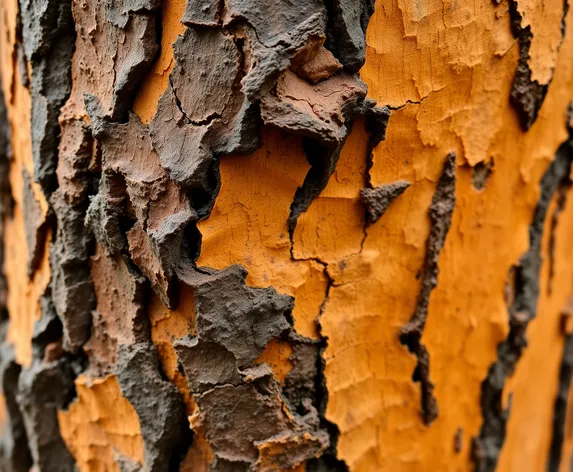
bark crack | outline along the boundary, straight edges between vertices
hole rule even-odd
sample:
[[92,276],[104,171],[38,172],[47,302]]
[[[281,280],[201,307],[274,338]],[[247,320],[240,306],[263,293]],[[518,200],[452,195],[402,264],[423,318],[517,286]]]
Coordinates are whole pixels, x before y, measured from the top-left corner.
[[537,314],[537,306],[539,295],[539,279],[542,262],[541,250],[543,231],[550,203],[561,186],[568,184],[573,156],[573,142],[571,138],[572,131],[569,127],[569,138],[558,149],[555,157],[542,177],[540,184],[540,196],[534,211],[532,221],[529,228],[529,249],[520,259],[514,273],[515,287],[512,301],[508,309],[509,315],[509,334],[497,347],[497,359],[490,367],[488,373],[481,386],[481,407],[483,422],[477,437],[474,438],[472,455],[476,468],[476,472],[491,472],[495,470],[500,452],[504,444],[506,435],[506,426],[510,411],[510,404],[506,407],[501,403],[506,380],[512,375],[527,345],[526,330],[529,323]]
[[437,285],[439,272],[438,261],[450,227],[456,200],[455,192],[456,174],[455,153],[450,153],[446,159],[443,171],[438,181],[429,211],[429,216],[431,224],[430,233],[426,242],[426,257],[421,271],[422,275],[421,289],[418,298],[416,309],[409,323],[400,330],[400,341],[417,359],[417,364],[413,376],[413,380],[420,383],[422,394],[422,417],[426,425],[430,425],[438,416],[438,408],[437,401],[433,394],[434,386],[430,378],[430,356],[428,351],[421,341],[428,315],[429,302],[431,293]]

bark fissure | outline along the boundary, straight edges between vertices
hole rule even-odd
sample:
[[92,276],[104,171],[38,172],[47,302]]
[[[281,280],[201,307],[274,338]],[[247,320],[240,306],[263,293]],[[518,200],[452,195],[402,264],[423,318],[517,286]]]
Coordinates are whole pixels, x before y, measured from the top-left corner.
[[568,179],[560,185],[557,191],[556,206],[551,216],[550,224],[548,248],[548,260],[549,270],[547,286],[547,293],[551,295],[553,287],[555,272],[555,266],[556,262],[555,258],[556,246],[556,233],[558,226],[560,214],[563,212],[567,199],[567,195],[572,183],[570,179]]
[[565,340],[559,371],[559,377],[557,394],[555,399],[553,415],[552,436],[547,467],[547,472],[558,472],[562,461],[562,452],[566,434],[566,424],[568,405],[568,401],[573,373],[573,336],[570,332],[570,323],[572,314],[571,309],[571,299],[569,301],[562,318],[563,325],[562,328]]
[[514,269],[515,286],[513,300],[508,308],[509,318],[509,333],[505,340],[497,346],[497,359],[490,367],[488,373],[481,386],[481,408],[483,420],[478,436],[474,438],[472,456],[478,472],[487,472],[495,470],[500,452],[505,442],[507,421],[510,413],[510,404],[506,408],[501,402],[506,379],[512,375],[527,345],[526,332],[528,324],[537,314],[537,305],[539,297],[539,277],[542,263],[541,250],[543,231],[550,203],[561,186],[568,185],[573,153],[571,137],[558,148],[554,159],[542,177],[540,184],[540,194],[529,229],[529,249],[520,259],[518,264]]
[[455,154],[451,153],[447,156],[442,173],[438,181],[434,195],[429,209],[430,227],[430,233],[426,242],[426,254],[421,273],[421,287],[415,311],[409,323],[400,329],[400,341],[417,359],[417,363],[412,379],[420,384],[422,394],[421,401],[422,417],[426,425],[430,424],[438,417],[438,408],[437,401],[433,393],[434,387],[430,377],[430,355],[427,349],[421,342],[428,314],[430,295],[437,285],[439,270],[438,265],[440,254],[445,243],[446,237],[450,227],[456,200],[455,190],[456,176],[456,163]]
[[[540,83],[536,80],[532,80],[532,72],[529,63],[530,57],[529,53],[533,39],[533,35],[530,24],[522,28],[523,19],[518,6],[518,0],[509,0],[509,8],[512,33],[518,42],[519,52],[519,57],[510,95],[510,100],[517,113],[521,126],[525,132],[535,123],[540,109],[545,99],[547,92],[552,80],[554,71],[552,71],[550,80],[545,84]],[[563,42],[566,30],[566,18],[569,7],[569,0],[564,0],[563,5],[563,10],[561,22],[561,40],[558,46],[558,50]]]

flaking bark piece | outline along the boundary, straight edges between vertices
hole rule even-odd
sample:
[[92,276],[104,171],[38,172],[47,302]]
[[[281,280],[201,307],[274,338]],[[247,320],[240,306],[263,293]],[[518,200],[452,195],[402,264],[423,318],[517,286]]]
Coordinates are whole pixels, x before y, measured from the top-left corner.
[[279,294],[272,288],[250,288],[245,283],[247,272],[244,268],[235,265],[221,271],[212,271],[208,273],[199,273],[189,269],[184,269],[179,272],[179,278],[194,288],[197,330],[199,340],[222,345],[235,356],[238,368],[246,367],[261,354],[270,340],[276,338],[291,327],[286,318],[294,306],[292,297]]
[[[265,364],[253,364],[254,360],[262,353],[270,340],[276,338],[291,328],[286,318],[292,307],[292,298],[277,294],[272,288],[262,289],[246,287],[245,283],[246,271],[237,265],[221,271],[205,268],[197,269],[189,265],[182,265],[178,272],[179,278],[194,289],[196,308],[197,337],[179,340],[174,346],[199,409],[194,421],[195,425],[201,425],[216,457],[211,470],[286,470],[320,455],[330,445],[328,433],[319,428],[318,416],[308,399],[301,399],[308,407],[309,414],[302,416],[287,403],[270,367]],[[316,350],[312,350],[308,361],[316,366]],[[305,362],[298,374],[310,367]]]
[[376,223],[379,219],[398,196],[400,196],[411,184],[406,181],[399,181],[388,184],[384,184],[372,189],[370,188],[365,188],[361,190],[361,198],[367,210],[367,219],[369,224]]
[[232,37],[221,30],[191,27],[174,43],[175,66],[170,77],[170,85],[160,100],[157,112],[149,127],[151,139],[161,161],[161,165],[168,170],[171,178],[187,187],[202,188],[207,186],[207,174],[213,163],[214,155],[254,151],[260,142],[256,109],[244,99],[240,83],[242,75],[240,52]]
[[59,187],[52,194],[49,200],[57,222],[56,236],[50,248],[50,266],[52,274],[51,293],[55,309],[62,322],[64,347],[71,352],[77,351],[89,339],[91,324],[91,313],[96,304],[90,273],[90,256],[94,242],[93,236],[84,223],[89,201],[89,193],[94,178],[89,169],[93,150],[93,141],[89,127],[81,120],[74,119],[62,122],[61,127],[62,132],[59,150],[59,156],[57,172]]
[[220,0],[189,0],[187,3],[186,9],[182,19],[182,23],[188,26],[196,25],[205,26],[218,26],[221,20],[220,17],[220,7],[221,3]]
[[[29,472],[32,465],[32,460],[28,444],[28,440],[21,411],[16,398],[21,367],[16,361],[13,345],[7,344],[5,340],[0,348],[0,373],[1,391],[6,411],[6,418],[2,428],[0,439],[0,470],[16,472]],[[2,328],[7,328],[7,323]]]
[[247,30],[249,59],[246,75],[242,82],[244,92],[249,102],[253,102],[270,91],[279,75],[291,66],[292,61],[309,43],[313,43],[324,38],[326,23],[326,12],[322,0],[308,0],[304,2],[285,2],[281,0],[230,0],[225,3],[226,7],[225,26],[237,21],[245,20],[248,26]]
[[22,21],[22,34],[23,46],[26,58],[29,62],[31,74],[31,130],[32,152],[34,163],[34,179],[41,184],[44,191],[48,196],[57,186],[55,174],[58,157],[57,153],[60,130],[58,120],[60,110],[71,92],[71,79],[72,57],[74,49],[75,31],[72,15],[71,0],[20,0],[20,17]]
[[45,362],[38,359],[34,360],[29,368],[22,370],[19,378],[17,400],[22,412],[30,449],[35,468],[40,472],[73,472],[75,468],[75,461],[67,449],[60,433],[57,410],[66,407],[74,391],[74,380],[78,372],[65,357],[53,362]]
[[[87,102],[95,134],[99,140],[102,151],[102,169],[105,176],[100,183],[99,191],[90,208],[88,222],[96,232],[96,236],[109,252],[123,251],[125,247],[121,226],[125,220],[136,219],[125,235],[132,259],[152,285],[154,290],[168,307],[173,308],[175,304],[173,269],[181,258],[185,228],[198,218],[184,190],[172,180],[162,166],[145,127],[135,114],[130,114],[128,123],[111,123],[100,115],[99,104],[95,98],[89,98]],[[107,244],[118,240],[118,247]]]
[[371,16],[374,12],[374,0],[328,0],[327,4],[329,20],[327,47],[332,50],[346,69],[352,72],[358,72],[365,62],[366,48],[366,31]]
[[236,365],[236,361],[233,354],[220,344],[206,341],[202,341],[196,338],[185,338],[177,341],[174,345],[176,351],[185,372],[191,392],[196,393],[201,393],[218,385],[227,384],[232,384],[236,385],[240,384],[242,380]]
[[84,92],[97,97],[101,104],[102,115],[117,120],[125,120],[135,94],[154,60],[159,49],[156,26],[157,22],[156,13],[161,3],[157,0],[99,0],[95,2],[73,2],[72,8],[76,24],[84,26],[79,28],[75,44],[74,63],[74,87],[66,107],[75,110],[83,103]]
[[310,137],[326,146],[335,147],[344,142],[349,130],[347,124],[356,114],[356,110],[361,109],[367,90],[365,84],[356,77],[342,73],[332,77],[328,80],[313,85],[302,79],[289,69],[279,78],[276,86],[271,93],[264,96],[261,102],[261,115],[264,122],[290,132]]
[[94,283],[94,288],[98,302],[97,309],[93,313],[93,324],[89,341],[85,344],[84,349],[89,359],[89,374],[95,377],[104,377],[115,372],[119,346],[123,344],[133,344],[149,341],[149,326],[145,306],[149,290],[146,282],[122,256],[105,256],[99,247],[91,261],[91,271]]
[[183,436],[186,425],[185,410],[183,401],[176,387],[168,381],[163,380],[159,371],[159,361],[155,347],[152,342],[145,343],[125,344],[120,346],[118,355],[117,374],[122,393],[133,406],[138,415],[144,444],[144,463],[148,472],[168,472],[174,452]]
[[300,77],[314,84],[329,78],[342,69],[342,65],[334,56],[330,51],[323,47],[319,50],[318,54],[295,71]]
[[258,386],[253,383],[236,386],[228,385],[221,385],[207,391],[196,398],[200,411],[207,438],[216,456],[226,459],[251,463],[256,463],[259,455],[255,442],[267,440],[279,434],[288,432],[292,426],[287,416],[283,413],[280,392],[276,383],[269,379],[262,379]]

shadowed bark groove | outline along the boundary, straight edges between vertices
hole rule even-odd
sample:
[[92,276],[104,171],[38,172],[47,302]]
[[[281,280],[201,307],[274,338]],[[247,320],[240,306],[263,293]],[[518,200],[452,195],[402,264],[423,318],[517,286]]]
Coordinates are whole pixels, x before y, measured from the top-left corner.
[[559,379],[557,395],[555,400],[553,418],[553,426],[552,437],[547,468],[547,472],[558,472],[562,461],[562,451],[566,433],[565,434],[568,404],[568,400],[573,372],[573,337],[570,326],[572,313],[571,310],[571,299],[564,311],[562,321],[562,329],[564,333],[565,340],[559,373]]
[[529,249],[520,259],[514,274],[515,285],[513,301],[509,307],[509,335],[497,348],[497,360],[490,366],[488,374],[481,387],[481,406],[483,421],[479,434],[474,440],[472,455],[478,472],[489,472],[495,470],[500,452],[505,442],[507,421],[510,413],[510,407],[504,408],[501,400],[506,380],[512,375],[527,345],[526,332],[528,324],[537,314],[537,305],[539,297],[539,277],[542,263],[541,252],[543,230],[549,206],[555,194],[561,186],[570,186],[569,178],[573,156],[573,142],[570,138],[559,147],[554,159],[541,179],[540,186],[541,193],[529,229]]
[[424,264],[421,270],[421,288],[416,308],[411,321],[400,330],[400,342],[407,347],[409,351],[417,357],[417,364],[412,378],[416,382],[420,382],[422,393],[422,417],[426,425],[430,424],[438,417],[438,408],[437,401],[433,393],[434,386],[430,378],[430,356],[426,347],[422,344],[421,340],[428,315],[430,296],[437,284],[439,271],[438,264],[440,254],[450,227],[456,200],[455,190],[456,176],[456,169],[455,154],[451,153],[446,158],[443,171],[438,181],[434,195],[429,210],[430,226],[430,233],[426,242],[426,254]]
[[[511,20],[511,26],[513,35],[517,39],[519,48],[519,57],[517,65],[510,95],[512,105],[516,110],[522,128],[526,131],[533,125],[537,119],[538,113],[543,103],[552,79],[552,77],[547,84],[541,84],[536,80],[532,80],[532,73],[529,63],[530,57],[529,53],[533,37],[530,25],[522,27],[523,19],[518,7],[518,0],[509,0],[509,8]],[[569,0],[563,0],[563,11],[561,23],[561,43],[565,35],[566,29],[566,19],[569,8]]]

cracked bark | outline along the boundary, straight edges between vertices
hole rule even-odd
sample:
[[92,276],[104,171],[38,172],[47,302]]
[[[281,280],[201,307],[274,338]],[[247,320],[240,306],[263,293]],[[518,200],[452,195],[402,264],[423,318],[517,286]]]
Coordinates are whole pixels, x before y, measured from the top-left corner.
[[423,266],[421,270],[421,287],[416,308],[411,320],[400,331],[400,342],[407,347],[410,352],[416,356],[417,362],[416,368],[412,376],[413,381],[420,383],[422,394],[421,400],[422,416],[425,424],[429,425],[438,417],[438,408],[437,401],[434,395],[434,385],[430,378],[430,354],[425,346],[421,341],[429,312],[430,296],[437,284],[439,271],[438,264],[440,255],[450,228],[456,200],[456,171],[455,154],[451,153],[446,158],[443,171],[437,183],[435,192],[428,212],[430,220],[430,233],[426,242],[426,254]]
[[542,260],[541,251],[543,231],[550,203],[561,186],[568,186],[573,154],[572,142],[569,138],[559,148],[554,159],[544,174],[540,184],[540,197],[535,208],[533,218],[529,228],[529,250],[521,256],[514,275],[515,284],[511,302],[508,307],[509,321],[509,334],[497,347],[497,360],[490,366],[488,374],[482,383],[481,402],[483,421],[479,434],[474,440],[473,457],[478,471],[494,471],[497,464],[498,457],[506,439],[506,427],[510,412],[510,406],[503,407],[502,396],[507,378],[513,374],[527,344],[526,331],[529,323],[536,317],[540,288],[540,275]]
[[[0,59],[4,100],[0,100],[0,260],[0,377],[0,469],[18,471],[231,471],[470,470],[494,470],[505,443],[519,434],[501,398],[515,388],[516,402],[528,396],[521,383],[508,381],[522,367],[540,373],[526,363],[525,329],[536,313],[537,301],[559,303],[568,273],[570,141],[563,144],[543,177],[540,170],[563,136],[561,113],[571,86],[566,80],[572,48],[567,41],[568,2],[559,9],[559,41],[546,41],[540,23],[549,25],[554,4],[539,12],[525,2],[475,4],[472,12],[465,4],[323,0],[288,2],[276,0],[8,0],[0,5]],[[560,384],[551,423],[552,446],[541,445],[551,471],[567,460],[572,442],[565,426],[570,361],[566,346],[558,375],[553,349],[544,359]],[[500,284],[529,231],[529,248],[517,263],[509,306],[509,325],[499,316]],[[540,64],[539,43],[554,61]],[[535,207],[533,189],[541,181],[541,197]],[[556,310],[543,304],[547,321]]]

